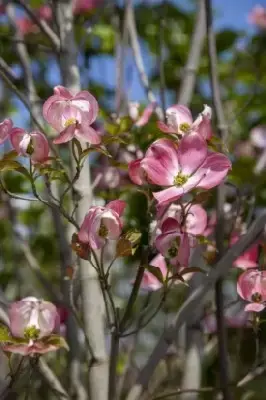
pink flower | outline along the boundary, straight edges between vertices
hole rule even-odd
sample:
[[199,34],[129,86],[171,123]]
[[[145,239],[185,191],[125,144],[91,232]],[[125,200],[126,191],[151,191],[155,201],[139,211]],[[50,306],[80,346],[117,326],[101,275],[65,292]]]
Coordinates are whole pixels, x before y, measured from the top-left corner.
[[166,211],[167,206],[158,207],[158,211],[157,218],[160,218],[160,215],[164,215],[161,220],[161,224],[168,218],[172,218],[176,219],[182,228],[182,230],[192,235],[202,235],[207,227],[207,214],[201,205],[197,204],[188,205],[184,203],[182,208],[179,204],[171,204]]
[[253,24],[259,27],[260,28],[265,29],[266,27],[266,8],[265,8],[260,5],[256,5],[252,10],[248,16],[248,19],[249,23]]
[[212,135],[211,121],[212,111],[210,107],[204,104],[204,110],[197,118],[194,122],[192,116],[191,111],[185,106],[176,104],[170,107],[166,110],[167,124],[159,121],[157,124],[160,130],[165,133],[172,133],[182,135],[194,131],[198,132],[205,140],[209,140]]
[[[259,245],[260,244],[256,243],[247,250],[234,261],[233,266],[244,270],[250,268],[254,268],[258,266],[259,249]],[[238,234],[234,234],[230,240],[230,244],[231,246],[239,240],[239,236]]]
[[147,181],[155,185],[166,186],[166,189],[152,194],[161,206],[169,203],[178,199],[188,192],[195,188],[210,189],[220,184],[223,180],[231,167],[230,161],[224,154],[209,152],[205,140],[198,134],[194,132],[183,137],[178,144],[168,139],[160,139],[153,143],[147,151],[145,157],[141,160],[137,160],[129,164],[129,175],[133,182],[140,185]]
[[100,6],[101,5],[103,0],[74,0],[74,11],[73,9],[74,14],[78,15],[79,14],[90,11]]
[[155,245],[157,249],[166,259],[170,260],[171,264],[178,268],[187,267],[189,262],[190,252],[191,245],[189,235],[185,232],[182,231],[180,226],[177,220],[172,218],[167,218],[163,223],[161,227],[161,231],[162,233],[158,235],[155,241]]
[[[150,272],[146,269],[142,280],[141,285],[142,288],[147,290],[154,291],[158,290],[163,286],[161,282],[155,277],[155,275]],[[166,278],[167,272],[167,267],[165,259],[161,254],[158,254],[149,264],[152,266],[159,268],[162,274],[163,278]]]
[[61,346],[54,342],[50,342],[48,340],[51,336],[59,327],[59,322],[60,322],[56,307],[51,303],[32,297],[27,297],[20,301],[11,304],[8,312],[10,321],[10,342],[5,343],[3,347],[5,351],[27,355],[36,353],[43,354],[57,349]]
[[266,125],[260,125],[253,128],[250,133],[250,138],[253,145],[261,149],[265,149],[266,147]]
[[101,136],[90,126],[96,119],[98,112],[98,104],[95,98],[87,91],[82,91],[74,95],[67,89],[61,86],[56,86],[54,89],[54,95],[47,99],[43,106],[43,115],[46,120],[56,131],[60,133],[59,137],[54,140],[54,143],[58,144],[65,143],[75,138],[86,141],[92,144],[99,144],[101,141]]
[[0,144],[4,143],[9,137],[12,129],[13,123],[11,120],[12,119],[4,119],[3,122],[0,123]]
[[38,32],[39,27],[38,29],[37,25],[34,24],[30,18],[26,17],[21,17],[16,20],[16,24],[19,30],[23,36],[31,33],[35,33]]
[[240,297],[241,297],[245,300],[251,303],[245,306],[245,311],[251,311],[258,312],[262,311],[265,307],[266,295],[266,271],[261,271],[252,269],[248,269],[240,275],[238,279],[237,286],[237,291]]
[[78,236],[79,241],[84,244],[88,244],[92,249],[98,249],[104,246],[107,239],[116,240],[120,236],[122,228],[120,217],[123,212],[126,205],[124,201],[120,200],[116,200],[108,203],[106,207],[97,206],[91,207],[84,220],[79,231]]
[[46,21],[51,21],[53,17],[53,15],[52,8],[48,5],[42,5],[37,9],[36,14],[38,17]]
[[141,127],[145,125],[149,122],[150,118],[153,113],[157,103],[152,103],[147,106],[144,110],[141,116],[139,114],[139,110],[140,104],[136,102],[131,102],[129,105],[129,115],[135,123],[134,125],[138,127]]
[[[238,304],[237,306],[237,310],[235,306],[236,305],[229,307],[224,311],[225,322],[229,329],[230,328],[248,328],[249,326],[248,314],[244,311],[243,307],[240,308]],[[204,332],[208,334],[216,333],[217,331],[217,323],[215,313],[211,313],[206,315],[202,322]]]
[[30,157],[33,163],[41,163],[46,162],[49,155],[49,146],[47,138],[40,132],[36,131],[29,133],[20,128],[13,128],[10,135],[10,139],[12,144],[14,148],[18,154],[23,156]]

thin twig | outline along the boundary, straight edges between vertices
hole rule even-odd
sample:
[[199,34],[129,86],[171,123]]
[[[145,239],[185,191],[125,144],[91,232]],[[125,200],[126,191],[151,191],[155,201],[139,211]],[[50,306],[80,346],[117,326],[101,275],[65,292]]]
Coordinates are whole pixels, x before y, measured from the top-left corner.
[[[129,35],[134,58],[141,82],[145,90],[149,102],[156,102],[156,98],[150,86],[148,77],[146,73],[139,43],[138,38],[135,19],[134,8],[133,10],[132,0],[127,0],[129,1],[127,18]],[[159,120],[163,120],[164,117],[162,109],[158,105],[155,110]]]

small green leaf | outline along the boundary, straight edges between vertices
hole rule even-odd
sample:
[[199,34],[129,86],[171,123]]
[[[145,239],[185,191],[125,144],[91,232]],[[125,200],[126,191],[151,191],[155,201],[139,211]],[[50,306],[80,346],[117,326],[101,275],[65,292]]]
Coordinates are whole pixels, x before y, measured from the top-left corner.
[[105,147],[106,146],[99,146],[97,147],[91,147],[83,151],[80,157],[80,161],[81,160],[92,152],[96,151],[101,153],[106,156],[111,158],[112,157],[111,155]]
[[137,245],[140,241],[142,235],[141,232],[140,232],[136,230],[130,230],[124,235],[125,239],[129,240],[132,245],[133,246]]
[[130,131],[133,125],[133,121],[132,120],[129,116],[125,116],[125,117],[120,118],[119,125],[119,133],[124,133]]
[[9,329],[8,328],[8,327],[2,324],[0,326],[0,342],[6,342],[10,341],[11,338]]
[[1,161],[6,160],[11,160],[17,157],[18,155],[16,151],[14,150],[13,150],[9,152],[4,154],[4,156]]
[[164,284],[164,278],[162,273],[160,269],[160,268],[150,265],[149,265],[146,267],[148,271],[156,277],[160,283]]
[[61,348],[66,348],[64,349],[69,350],[69,347],[66,341],[62,336],[53,334],[54,335],[51,335],[47,338],[45,339],[45,343],[51,345],[57,346]]

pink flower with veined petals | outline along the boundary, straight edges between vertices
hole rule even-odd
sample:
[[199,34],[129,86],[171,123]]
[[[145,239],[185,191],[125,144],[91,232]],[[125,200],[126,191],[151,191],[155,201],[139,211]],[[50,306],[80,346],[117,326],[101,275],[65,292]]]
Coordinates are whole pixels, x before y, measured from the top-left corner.
[[172,218],[176,219],[182,228],[182,230],[192,235],[202,235],[206,228],[207,224],[207,213],[200,204],[194,204],[187,206],[186,202],[182,207],[178,204],[171,204],[166,211],[167,206],[159,206],[158,209],[157,218],[161,218],[160,225],[168,218]]
[[[58,343],[52,342],[45,340],[54,335],[52,334],[58,331],[60,322],[59,314],[57,313],[57,309],[52,303],[38,299],[34,297],[28,297],[11,304],[8,312],[10,321],[10,342],[7,341],[3,346],[4,351],[16,353],[24,355],[29,355],[37,353],[42,354],[56,350],[62,346]],[[16,342],[16,339],[21,339]]]
[[225,154],[210,152],[204,139],[197,133],[194,132],[183,137],[178,144],[168,139],[160,139],[153,143],[147,151],[145,157],[141,160],[137,160],[129,164],[129,174],[132,181],[139,185],[143,184],[147,181],[156,185],[164,186],[167,188],[153,194],[159,205],[165,205],[178,199],[186,193],[195,188],[210,189],[218,185],[223,181],[231,167],[231,163]]
[[91,207],[89,211],[85,217],[78,234],[78,238],[81,243],[89,245],[90,248],[94,249],[98,249],[104,246],[107,239],[115,240],[121,235],[122,225],[120,217],[123,212],[126,205],[124,201],[120,200],[116,200],[108,203],[105,207],[97,206]]
[[248,19],[249,23],[253,24],[259,27],[260,28],[265,29],[266,27],[266,8],[265,8],[260,5],[256,5],[252,10],[248,16]]
[[261,271],[252,269],[248,269],[240,275],[238,279],[237,286],[237,291],[240,297],[251,303],[245,306],[245,311],[251,311],[258,312],[262,311],[265,307],[266,297],[266,271]]
[[98,104],[95,98],[87,91],[82,91],[74,95],[67,89],[61,86],[56,86],[54,89],[54,95],[47,99],[43,106],[43,115],[46,120],[60,135],[54,141],[55,144],[65,143],[75,138],[88,142],[95,145],[101,142],[101,135],[90,126],[96,119],[98,112]]
[[190,132],[195,131],[201,135],[205,140],[209,140],[212,135],[211,121],[212,111],[210,107],[204,104],[204,109],[202,113],[200,113],[196,120],[193,122],[191,111],[185,106],[177,104],[170,107],[166,110],[167,124],[160,121],[157,124],[158,128],[165,133],[172,133],[176,134],[183,135]]
[[14,128],[11,130],[10,139],[11,143],[18,154],[23,156],[30,157],[33,163],[42,163],[46,162],[49,155],[49,146],[47,138],[40,132],[36,131],[28,133],[23,129],[19,128]]
[[8,119],[4,119],[0,124],[0,144],[4,143],[9,137],[12,129],[13,123],[11,119],[7,118]]
[[162,233],[157,236],[155,240],[155,246],[157,249],[165,258],[170,260],[170,263],[179,269],[188,266],[189,261],[191,244],[189,235],[185,232],[183,232],[177,220],[173,218],[167,218],[163,223],[161,227],[161,231]]
[[[159,290],[163,286],[161,282],[155,277],[155,275],[150,272],[146,269],[144,273],[141,285],[142,288],[147,290],[154,291]],[[167,267],[165,259],[161,254],[158,254],[158,255],[154,257],[152,261],[149,264],[152,266],[159,268],[161,272],[164,279],[166,278],[167,272]]]
[[158,103],[154,102],[148,105],[143,111],[142,115],[140,117],[139,112],[139,110],[140,104],[136,102],[131,102],[129,105],[129,115],[134,122],[135,120],[135,126],[140,127],[146,125],[149,121],[151,117],[157,104]]
[[[245,270],[249,268],[255,268],[258,266],[259,248],[259,243],[255,243],[234,261],[233,266],[241,269]],[[239,240],[239,236],[238,234],[234,234],[230,240],[230,244],[231,246]]]

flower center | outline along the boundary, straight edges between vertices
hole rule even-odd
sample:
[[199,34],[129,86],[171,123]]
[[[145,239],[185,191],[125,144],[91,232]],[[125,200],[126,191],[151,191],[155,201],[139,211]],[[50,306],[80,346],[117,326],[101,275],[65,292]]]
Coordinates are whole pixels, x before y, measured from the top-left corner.
[[34,326],[30,326],[24,329],[24,337],[29,340],[37,340],[39,336],[40,332],[40,329],[37,329],[36,326],[32,325]]
[[262,297],[260,293],[257,292],[253,294],[251,298],[253,302],[258,303],[260,303],[262,301]]
[[66,128],[72,125],[77,123],[78,121],[74,118],[70,118],[66,120],[64,124],[64,125]]
[[167,253],[168,253],[169,258],[173,258],[177,256],[178,252],[178,248],[180,244],[180,238],[178,235],[173,241],[170,248],[169,248]]
[[185,133],[188,133],[190,129],[190,125],[187,123],[181,123],[179,126],[179,130]]
[[101,222],[100,228],[98,232],[99,236],[103,238],[106,238],[108,234],[108,230],[106,226]]
[[175,176],[174,181],[174,185],[177,186],[181,186],[183,185],[188,181],[189,177],[188,175],[184,175],[180,172]]

